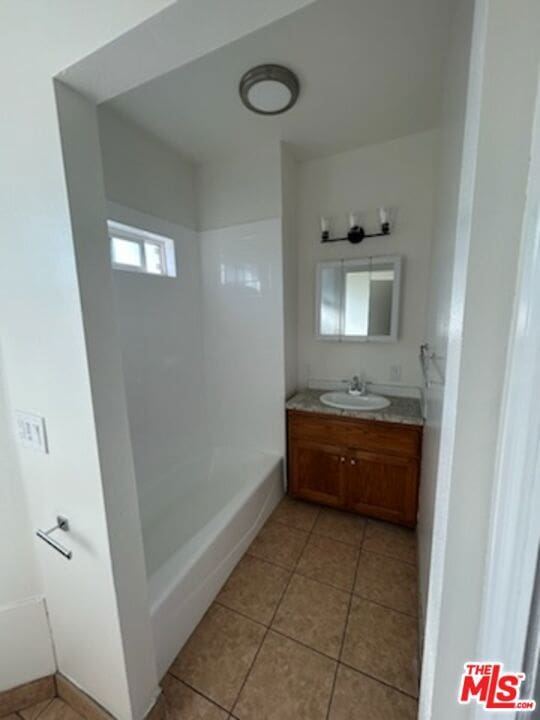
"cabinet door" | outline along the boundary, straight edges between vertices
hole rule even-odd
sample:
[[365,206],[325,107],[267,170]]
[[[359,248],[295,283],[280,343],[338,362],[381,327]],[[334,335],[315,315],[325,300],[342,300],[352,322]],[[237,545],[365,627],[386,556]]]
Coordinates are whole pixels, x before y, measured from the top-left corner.
[[345,475],[346,459],[344,455],[336,451],[324,449],[319,446],[306,443],[296,442],[291,446],[289,464],[290,491],[292,495],[323,504],[339,507],[345,506]]
[[347,457],[345,466],[346,482],[346,494],[349,509],[356,512],[410,526],[414,526],[416,522],[418,476],[418,462],[414,459],[358,452]]

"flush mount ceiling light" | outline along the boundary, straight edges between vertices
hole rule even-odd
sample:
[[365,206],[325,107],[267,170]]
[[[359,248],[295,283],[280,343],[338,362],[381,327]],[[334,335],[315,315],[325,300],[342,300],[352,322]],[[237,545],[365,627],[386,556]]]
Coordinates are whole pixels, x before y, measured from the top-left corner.
[[267,115],[277,115],[290,109],[297,102],[300,87],[298,78],[292,71],[285,67],[273,64],[264,64],[251,69],[244,74],[239,85],[239,91],[242,102],[250,110],[258,114]]

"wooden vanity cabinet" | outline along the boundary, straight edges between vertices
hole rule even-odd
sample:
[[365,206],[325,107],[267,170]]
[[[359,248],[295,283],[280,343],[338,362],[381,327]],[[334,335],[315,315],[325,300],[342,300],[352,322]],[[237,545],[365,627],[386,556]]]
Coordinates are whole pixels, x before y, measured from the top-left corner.
[[294,410],[289,410],[287,414],[288,426],[288,491],[291,496],[412,527],[416,524],[422,429],[418,426],[342,417]]

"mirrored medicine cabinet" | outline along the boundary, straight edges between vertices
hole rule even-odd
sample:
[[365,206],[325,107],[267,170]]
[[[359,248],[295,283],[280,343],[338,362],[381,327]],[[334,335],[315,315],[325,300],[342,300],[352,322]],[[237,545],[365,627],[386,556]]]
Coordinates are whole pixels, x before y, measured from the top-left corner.
[[317,264],[316,293],[316,333],[319,339],[349,341],[376,341],[387,342],[396,341],[398,337],[400,293],[402,258],[398,256],[382,256],[361,259],[326,261]]

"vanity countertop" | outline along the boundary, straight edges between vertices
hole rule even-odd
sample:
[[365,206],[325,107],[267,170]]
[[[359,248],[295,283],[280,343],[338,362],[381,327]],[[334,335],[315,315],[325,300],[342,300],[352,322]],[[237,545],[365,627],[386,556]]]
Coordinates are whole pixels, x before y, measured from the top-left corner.
[[286,404],[287,410],[294,410],[332,415],[337,416],[372,420],[376,421],[421,426],[424,422],[422,414],[420,400],[413,398],[384,395],[391,403],[388,407],[378,411],[362,411],[334,408],[323,404],[320,400],[320,396],[328,391],[322,390],[307,389],[299,392],[289,399]]

